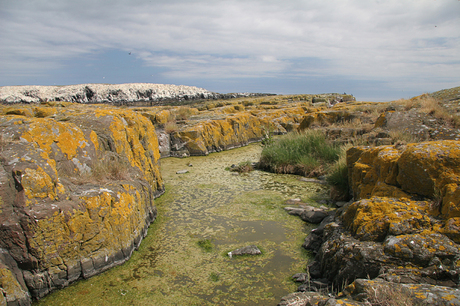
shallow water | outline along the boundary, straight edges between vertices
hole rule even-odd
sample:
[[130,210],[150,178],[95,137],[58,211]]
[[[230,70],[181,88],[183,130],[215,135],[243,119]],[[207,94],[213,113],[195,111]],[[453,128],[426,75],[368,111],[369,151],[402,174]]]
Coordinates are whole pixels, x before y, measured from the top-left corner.
[[[206,157],[193,157],[185,159],[166,158],[161,160],[163,177],[166,184],[166,194],[155,201],[159,211],[159,217],[151,226],[147,236],[128,262],[87,280],[80,281],[65,289],[56,292],[39,301],[38,305],[276,305],[282,296],[294,291],[297,285],[289,279],[294,274],[305,270],[307,254],[301,247],[304,238],[311,228],[297,217],[287,214],[283,208],[287,199],[300,198],[305,201],[327,196],[325,186],[301,181],[294,175],[278,175],[257,171],[241,175],[225,170],[229,165],[247,161],[258,161],[261,149],[260,145],[254,144],[243,148],[212,154]],[[252,244],[256,245],[263,251],[263,255],[228,258],[227,252]],[[175,174],[179,170],[189,170],[188,174]],[[209,249],[200,246],[199,241],[205,243]]]

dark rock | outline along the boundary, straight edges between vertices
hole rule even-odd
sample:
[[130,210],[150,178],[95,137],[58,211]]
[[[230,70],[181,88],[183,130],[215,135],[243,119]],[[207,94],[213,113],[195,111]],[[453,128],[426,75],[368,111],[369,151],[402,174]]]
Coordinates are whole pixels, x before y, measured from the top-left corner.
[[302,282],[302,283],[308,280],[309,276],[309,274],[307,273],[298,273],[292,276],[292,277],[295,282]]
[[309,272],[311,278],[320,278],[321,276],[321,263],[317,261],[313,261],[313,262],[309,264],[307,268]]
[[322,236],[320,235],[318,235],[313,232],[311,232],[305,239],[304,243],[301,246],[307,250],[312,250],[315,255],[321,246],[322,242]]
[[303,210],[305,211],[300,214],[301,219],[307,222],[315,224],[320,223],[326,216],[327,218],[327,212],[323,210],[317,209],[311,210]]
[[284,209],[291,215],[293,215],[300,216],[304,211],[304,209],[300,207],[285,207]]

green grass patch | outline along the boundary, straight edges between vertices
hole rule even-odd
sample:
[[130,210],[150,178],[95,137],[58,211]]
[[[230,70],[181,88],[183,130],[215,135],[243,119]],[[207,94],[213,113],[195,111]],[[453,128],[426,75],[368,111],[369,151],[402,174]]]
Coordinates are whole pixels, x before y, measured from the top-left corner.
[[312,177],[325,174],[327,166],[338,160],[341,152],[340,146],[327,141],[324,133],[314,130],[308,130],[303,133],[293,132],[276,140],[272,143],[265,146],[262,152],[259,165],[262,169],[277,173],[289,173]]
[[213,271],[210,275],[209,279],[213,282],[217,282],[221,279],[220,278],[219,274],[218,274],[214,272]]
[[211,240],[209,239],[202,239],[198,241],[197,244],[203,251],[208,253],[213,251],[214,247],[214,246]]
[[346,193],[349,189],[348,178],[348,169],[346,159],[346,152],[350,145],[346,146],[342,146],[339,153],[339,158],[333,163],[328,166],[326,179],[329,184],[334,186],[342,192]]

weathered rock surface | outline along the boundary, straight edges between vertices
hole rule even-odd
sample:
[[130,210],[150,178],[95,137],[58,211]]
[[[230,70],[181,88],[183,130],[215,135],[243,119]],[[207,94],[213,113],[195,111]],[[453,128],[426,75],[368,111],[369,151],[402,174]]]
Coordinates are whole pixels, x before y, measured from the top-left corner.
[[90,107],[65,103],[55,103],[48,107],[21,106],[0,108],[0,165],[0,249],[0,282],[3,288],[1,296],[9,303],[29,304],[31,297],[40,298],[52,291],[66,286],[80,278],[87,278],[127,260],[146,234],[149,224],[157,217],[153,199],[164,191],[158,163],[159,159],[158,142],[153,124],[145,117],[128,110],[122,111],[105,107]]
[[[283,109],[277,109],[263,108],[251,110],[246,110],[239,104],[208,110],[199,111],[195,109],[189,110],[193,115],[187,120],[179,121],[177,128],[169,133],[160,133],[159,139],[169,139],[169,143],[163,143],[161,150],[162,157],[171,156],[179,157],[207,155],[213,152],[218,152],[247,145],[254,142],[260,141],[270,134],[284,134],[297,128],[305,114],[304,108],[297,105],[291,105]],[[142,114],[161,128],[165,125],[172,111],[156,110],[143,110]]]

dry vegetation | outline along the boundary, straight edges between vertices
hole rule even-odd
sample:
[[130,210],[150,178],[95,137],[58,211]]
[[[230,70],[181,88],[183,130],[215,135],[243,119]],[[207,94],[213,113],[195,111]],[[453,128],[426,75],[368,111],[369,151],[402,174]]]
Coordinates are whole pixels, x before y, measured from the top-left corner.
[[386,286],[378,286],[374,288],[367,289],[366,291],[368,298],[365,302],[365,305],[374,306],[410,306],[421,305],[418,303],[414,303],[409,293],[401,286],[393,286],[390,285]]
[[121,158],[115,154],[100,154],[99,158],[87,169],[82,171],[77,169],[74,164],[70,161],[58,164],[57,169],[60,178],[69,180],[72,183],[76,185],[109,183],[111,181],[130,180],[134,177],[133,170],[128,161]]

